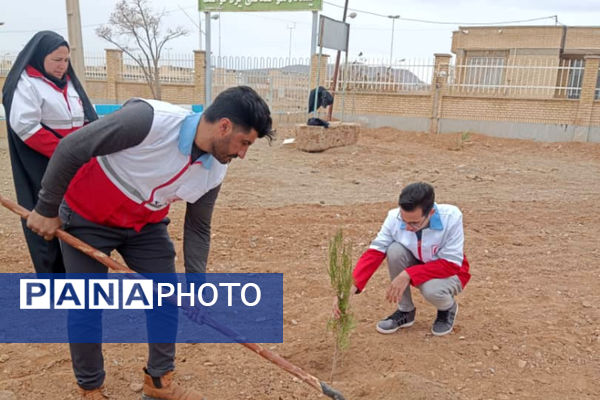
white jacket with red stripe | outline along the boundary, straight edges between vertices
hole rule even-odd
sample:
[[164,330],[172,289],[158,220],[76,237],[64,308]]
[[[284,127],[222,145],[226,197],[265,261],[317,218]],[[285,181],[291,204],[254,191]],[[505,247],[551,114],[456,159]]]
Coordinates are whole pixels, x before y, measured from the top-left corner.
[[377,236],[372,242],[369,249],[361,256],[353,272],[356,287],[360,290],[364,288],[367,282],[385,258],[389,246],[394,242],[400,243],[412,253],[414,257],[422,263],[406,269],[414,286],[418,286],[431,279],[444,278],[457,275],[464,287],[470,278],[469,265],[463,251],[464,241],[462,214],[456,206],[445,204],[434,204],[435,211],[430,219],[429,226],[421,230],[421,239],[419,241],[416,233],[405,229],[405,224],[399,217],[400,208],[390,210]]
[[206,153],[194,161],[191,156],[196,130],[201,114],[192,113],[180,107],[161,101],[139,99],[149,104],[153,109],[153,120],[149,131],[140,144],[113,153],[96,157],[79,169],[69,186],[64,199],[74,211],[93,222],[106,225],[128,228],[141,229],[145,224],[159,221],[167,215],[169,204],[180,199],[193,204],[207,192],[221,184],[226,174],[227,165],[219,163],[213,156]]
[[60,139],[52,132],[44,127],[45,126],[51,129],[62,137],[78,129],[84,125],[84,112],[81,99],[75,88],[69,80],[62,90],[33,67],[28,66],[22,73],[14,94],[10,111],[10,125],[19,138],[36,151],[50,157],[54,151]]

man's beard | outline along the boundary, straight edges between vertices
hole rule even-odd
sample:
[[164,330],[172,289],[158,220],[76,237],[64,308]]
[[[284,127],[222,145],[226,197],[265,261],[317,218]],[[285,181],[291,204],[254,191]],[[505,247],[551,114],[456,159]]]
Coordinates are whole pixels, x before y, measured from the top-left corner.
[[213,150],[212,154],[214,158],[222,164],[227,164],[231,162],[235,158],[237,158],[237,154],[226,154],[229,147],[230,140],[229,136],[216,142],[213,146]]
[[224,157],[212,155],[222,164],[227,164],[231,162],[234,158],[237,158],[237,155],[228,155]]

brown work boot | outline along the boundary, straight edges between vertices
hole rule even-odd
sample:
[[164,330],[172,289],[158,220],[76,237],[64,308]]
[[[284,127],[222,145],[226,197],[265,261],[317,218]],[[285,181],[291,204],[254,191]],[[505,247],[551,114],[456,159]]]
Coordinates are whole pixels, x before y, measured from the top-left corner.
[[145,400],[204,400],[200,393],[197,392],[190,388],[185,389],[173,381],[174,376],[174,372],[170,371],[160,377],[152,377],[144,367],[144,381],[142,399]]
[[81,395],[80,399],[83,400],[102,400],[107,399],[109,398],[107,394],[104,386],[95,389],[87,390],[80,387],[79,389]]

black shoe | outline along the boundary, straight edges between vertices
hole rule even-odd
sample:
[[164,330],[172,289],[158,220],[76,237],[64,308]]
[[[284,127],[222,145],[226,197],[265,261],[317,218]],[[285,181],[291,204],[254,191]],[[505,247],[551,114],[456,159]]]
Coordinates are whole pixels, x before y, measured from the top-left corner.
[[453,306],[449,309],[444,311],[438,310],[436,319],[433,324],[432,329],[433,335],[438,336],[442,336],[447,334],[451,332],[453,328],[455,320],[458,310],[458,304],[455,302]]
[[415,313],[416,309],[411,310],[413,311],[406,312],[398,310],[388,317],[378,322],[376,326],[377,331],[383,334],[390,334],[396,332],[398,329],[413,326],[415,318]]

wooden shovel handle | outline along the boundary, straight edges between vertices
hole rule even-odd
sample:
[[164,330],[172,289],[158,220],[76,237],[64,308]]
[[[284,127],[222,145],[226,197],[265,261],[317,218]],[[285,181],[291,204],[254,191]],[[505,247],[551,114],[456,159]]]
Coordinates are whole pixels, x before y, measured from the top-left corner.
[[[101,263],[113,271],[124,273],[134,273],[134,271],[114,260],[102,252],[66,232],[59,228],[56,232],[56,236],[68,244]],[[28,218],[31,212],[13,201],[0,196],[0,203],[5,207],[24,219]]]

